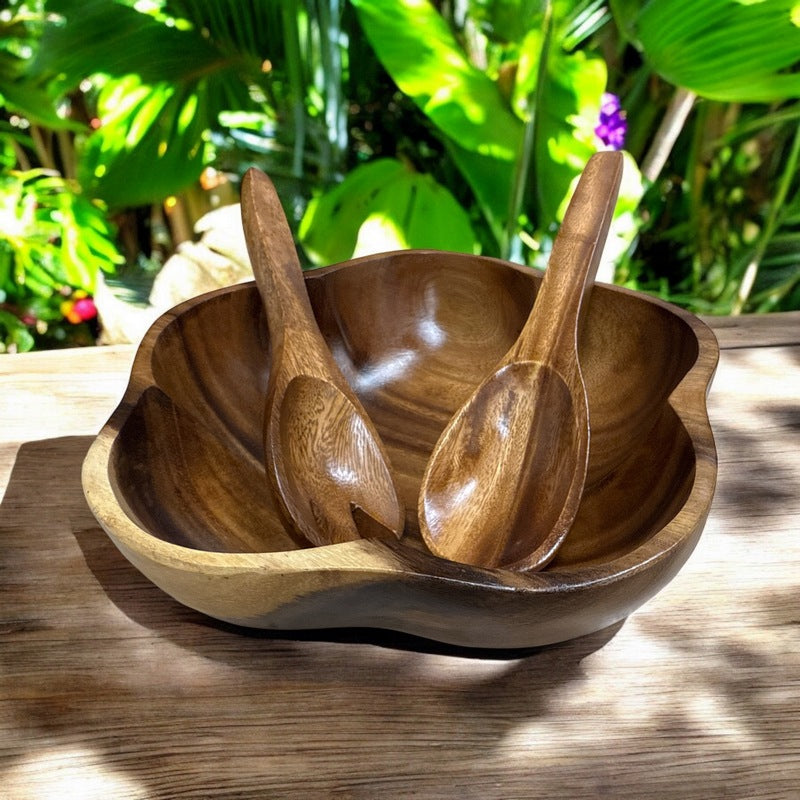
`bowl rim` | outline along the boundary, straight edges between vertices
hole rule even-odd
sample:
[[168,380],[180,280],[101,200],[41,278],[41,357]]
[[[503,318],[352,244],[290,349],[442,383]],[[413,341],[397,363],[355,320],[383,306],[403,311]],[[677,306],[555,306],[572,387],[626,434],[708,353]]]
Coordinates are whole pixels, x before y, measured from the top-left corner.
[[[599,283],[606,290],[631,296],[666,310],[687,324],[697,339],[697,358],[666,400],[684,425],[696,455],[696,468],[689,494],[675,516],[649,539],[628,552],[610,560],[528,574],[456,564],[399,543],[364,540],[288,551],[233,553],[200,550],[162,540],[136,523],[115,491],[110,478],[111,455],[119,433],[147,387],[155,385],[152,369],[153,354],[161,335],[180,315],[213,298],[251,289],[255,281],[245,281],[189,298],[160,315],[146,332],[137,349],[123,397],[89,447],[82,466],[81,479],[86,500],[97,521],[126,556],[137,554],[171,569],[208,574],[229,575],[251,572],[279,571],[284,575],[318,570],[390,576],[414,572],[419,578],[517,591],[561,592],[610,583],[633,575],[669,557],[702,529],[716,487],[717,455],[705,401],[719,360],[719,347],[712,329],[694,314],[658,298],[618,286]],[[391,257],[440,255],[442,251],[417,249],[394,251],[365,256],[305,272],[306,281],[316,280],[332,273],[371,264]],[[472,261],[477,260],[540,278],[542,271],[496,258],[458,253],[447,254]],[[416,565],[422,563],[437,568],[428,570]]]

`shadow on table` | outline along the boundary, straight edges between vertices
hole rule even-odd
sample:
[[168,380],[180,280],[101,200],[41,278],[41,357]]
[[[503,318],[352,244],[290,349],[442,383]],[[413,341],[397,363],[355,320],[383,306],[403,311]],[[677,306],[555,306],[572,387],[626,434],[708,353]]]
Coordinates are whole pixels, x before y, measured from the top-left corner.
[[[96,522],[84,501],[80,480],[80,469],[91,439],[87,437],[68,437],[24,444],[19,450],[0,513],[0,527],[5,541],[2,556],[6,568],[15,570],[24,584],[18,598],[24,605],[18,611],[46,619],[55,594],[82,614],[94,608],[107,631],[122,637],[129,626],[119,624],[123,618],[110,616],[107,599],[128,619],[149,630],[158,637],[221,662],[258,671],[265,667],[259,656],[275,651],[297,650],[325,661],[327,653],[346,654],[351,667],[358,653],[375,659],[375,648],[386,651],[380,658],[400,662],[435,656],[508,662],[508,672],[536,670],[536,665],[546,665],[538,679],[561,683],[577,672],[581,659],[606,644],[622,624],[564,644],[525,650],[483,650],[456,647],[405,634],[371,629],[342,629],[293,632],[274,632],[243,628],[214,620],[181,605],[158,589],[127,562]],[[319,663],[320,675],[335,665]],[[50,592],[40,591],[43,579],[47,579]],[[350,668],[350,678],[357,683],[360,677]],[[18,570],[24,563],[35,575]],[[559,662],[559,669],[553,675],[552,662]],[[500,683],[509,690],[507,674]],[[74,560],[79,552],[83,565]]]
[[[221,795],[254,796],[324,796],[347,789],[347,797],[402,796],[449,796],[505,786],[522,790],[529,780],[550,793],[567,786],[576,767],[609,781],[608,750],[578,747],[580,741],[602,741],[603,730],[587,731],[605,718],[598,700],[575,699],[592,672],[587,659],[611,640],[623,624],[567,643],[525,651],[473,651],[380,630],[339,630],[295,633],[248,630],[215,621],[172,600],[131,566],[97,525],[83,498],[79,472],[91,438],[72,437],[25,444],[20,448],[0,513],[0,568],[5,596],[0,618],[4,646],[0,650],[0,695],[13,728],[0,737],[13,769],[21,770],[50,750],[87,748],[89,762],[120,770],[153,796],[204,797],[211,786]],[[658,735],[647,726],[616,728],[617,748],[638,747],[641,737]],[[684,720],[660,721],[680,732]],[[541,762],[539,752],[543,745],[551,757]],[[439,777],[440,793],[428,791]]]
[[[172,624],[162,628],[158,624],[167,608],[176,613],[168,615],[169,623],[190,620],[193,624],[224,634],[233,634],[250,639],[371,645],[400,651],[442,655],[466,658],[510,661],[555,651],[572,650],[580,659],[602,646],[622,627],[622,621],[604,630],[564,643],[543,647],[508,649],[459,647],[400,632],[365,628],[356,629],[346,628],[285,631],[272,631],[238,626],[214,619],[179,604],[155,586],[124,559],[112,542],[103,532],[86,505],[80,482],[80,468],[92,438],[86,437],[67,437],[60,439],[26,444],[21,448],[8,490],[8,502],[13,505],[17,479],[28,463],[40,474],[46,461],[62,462],[61,453],[67,458],[56,479],[46,478],[49,488],[63,491],[63,496],[54,500],[54,506],[70,511],[71,531],[83,554],[86,564],[108,597],[125,615],[157,633],[173,636]],[[36,497],[36,509],[41,507],[42,491],[30,485],[36,478],[23,476],[22,484],[29,497]],[[143,602],[142,591],[158,598],[163,607],[155,615],[152,602]],[[50,451],[53,446],[59,447],[59,454]]]

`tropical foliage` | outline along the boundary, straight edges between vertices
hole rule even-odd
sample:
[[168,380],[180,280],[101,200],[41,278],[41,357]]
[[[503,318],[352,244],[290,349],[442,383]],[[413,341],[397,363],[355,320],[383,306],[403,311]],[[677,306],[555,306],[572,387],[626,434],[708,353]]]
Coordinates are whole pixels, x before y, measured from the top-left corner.
[[481,252],[543,267],[572,185],[589,156],[599,147],[625,147],[628,155],[612,250],[617,281],[710,314],[800,308],[800,6],[792,0],[285,0],[9,0],[0,11],[0,131],[3,158],[0,185],[0,338],[6,348],[23,349],[77,331],[75,303],[91,294],[98,269],[134,274],[170,252],[154,247],[156,209],[195,186],[207,167],[236,178],[256,164],[275,178],[308,265],[344,260],[354,253],[411,246]]

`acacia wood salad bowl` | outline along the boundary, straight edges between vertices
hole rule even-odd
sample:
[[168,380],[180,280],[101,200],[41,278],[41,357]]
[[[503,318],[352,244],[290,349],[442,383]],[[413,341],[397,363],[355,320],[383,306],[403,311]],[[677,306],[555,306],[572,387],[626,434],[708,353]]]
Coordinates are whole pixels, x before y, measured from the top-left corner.
[[626,617],[670,581],[692,552],[706,521],[716,482],[716,454],[705,401],[719,353],[712,331],[692,315],[644,295],[600,284],[593,290],[579,344],[591,420],[590,462],[579,514],[557,554],[544,570],[530,574],[462,565],[431,555],[422,543],[416,516],[419,488],[428,457],[446,423],[514,342],[532,307],[541,279],[535,271],[489,258],[433,251],[405,251],[366,257],[305,274],[313,310],[332,354],[383,438],[407,515],[405,532],[397,543],[365,539],[315,547],[300,545],[282,517],[265,474],[262,438],[265,395],[269,372],[269,340],[261,302],[254,283],[219,290],[185,302],[158,319],[140,345],[125,396],[88,451],[83,470],[83,488],[94,515],[124,555],[154,583],[182,603],[218,619],[252,627],[284,630],[365,627],[390,629],[463,646],[502,648],[545,645],[600,630]]

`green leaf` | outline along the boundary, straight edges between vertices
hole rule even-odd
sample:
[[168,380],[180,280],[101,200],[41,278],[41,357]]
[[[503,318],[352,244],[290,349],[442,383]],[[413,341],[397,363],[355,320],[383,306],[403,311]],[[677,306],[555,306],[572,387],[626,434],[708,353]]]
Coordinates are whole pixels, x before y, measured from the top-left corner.
[[800,96],[800,17],[797,0],[653,0],[644,3],[631,0],[611,0],[611,6],[618,26],[641,49],[652,68],[671,83],[687,88],[701,96],[727,102],[769,102]]
[[310,258],[318,264],[338,263],[357,255],[407,248],[427,248],[474,253],[477,243],[468,216],[448,191],[429,176],[411,171],[402,162],[391,159],[380,159],[358,167],[352,171],[343,182],[311,203],[301,223],[299,234],[302,243]]
[[541,0],[473,0],[470,11],[473,17],[480,23],[483,30],[493,39],[508,42],[517,42],[522,40],[531,27],[531,22],[541,10],[542,4]]
[[440,130],[464,150],[504,161],[513,161],[518,155],[522,134],[522,124],[510,111],[492,80],[483,72],[470,64],[441,15],[429,0],[353,0],[362,26],[379,59],[401,90],[411,98]]
[[[40,169],[6,175],[0,190],[0,212],[4,219],[0,237],[1,251],[9,257],[5,271],[14,273],[14,290],[24,287],[30,293],[48,297],[63,284],[93,292],[98,268],[109,272],[123,260],[114,243],[114,230],[106,218],[104,208],[81,195],[76,184]],[[3,282],[8,286],[11,275]]]
[[500,239],[509,211],[515,164],[522,146],[523,123],[512,111],[493,80],[469,62],[443,18],[428,0],[354,0],[360,23],[379,59],[400,89],[412,99],[438,129],[450,155],[472,190],[496,238]]
[[47,7],[50,14],[58,15],[56,21],[45,28],[33,68],[36,73],[57,75],[65,90],[76,86],[85,78],[99,72],[116,77],[136,73],[143,84],[183,80],[187,74],[202,72],[219,57],[219,53],[199,31],[180,29],[114,0],[48,0]]
[[79,128],[68,119],[58,115],[56,102],[59,93],[52,90],[49,75],[30,75],[30,69],[39,45],[39,40],[46,18],[42,10],[18,4],[7,9],[3,4],[5,9],[0,20],[0,101],[7,109],[17,112],[35,123],[45,125],[53,129]]
[[202,112],[206,111],[197,94],[181,95],[172,84],[162,83],[151,86],[143,86],[135,75],[107,82],[98,99],[98,112],[103,125],[87,141],[81,158],[79,175],[82,185],[94,196],[102,198],[109,206],[142,205],[160,201],[186,187],[198,177],[204,164],[203,134],[209,121]]
[[166,15],[142,13],[115,0],[49,0],[48,8],[59,20],[46,29],[34,67],[42,75],[58,73],[58,83],[66,90],[91,77],[102,86],[97,99],[97,114],[102,126],[87,138],[79,170],[80,181],[90,192],[114,208],[157,202],[184,189],[199,176],[207,156],[205,144],[209,131],[219,127],[219,114],[231,108],[243,111],[263,109],[257,89],[266,79],[261,67],[264,52],[254,36],[256,30],[262,43],[269,38],[265,29],[257,27],[267,13],[258,3],[241,16],[241,9],[231,15],[229,3],[217,0],[179,4],[193,19],[180,21]]
[[[480,25],[482,31],[491,39],[507,42],[520,43],[532,28],[541,27],[544,0],[472,0],[469,4],[469,13]],[[604,0],[552,0],[554,17],[561,22],[558,27],[559,39],[567,42],[567,49],[571,49],[592,32],[605,20],[606,13]]]
[[[34,348],[34,339],[32,335],[25,325],[17,317],[10,313],[0,309],[0,335],[6,350],[9,345],[14,345],[17,352],[27,352]],[[1,334],[5,329],[5,335]]]
[[447,150],[450,156],[469,184],[495,237],[499,241],[508,215],[510,199],[514,177],[514,163],[492,158],[463,148],[454,142],[447,142]]

